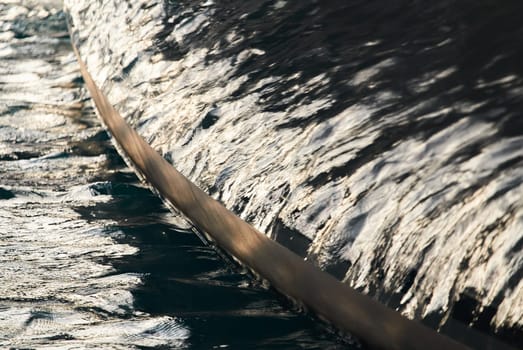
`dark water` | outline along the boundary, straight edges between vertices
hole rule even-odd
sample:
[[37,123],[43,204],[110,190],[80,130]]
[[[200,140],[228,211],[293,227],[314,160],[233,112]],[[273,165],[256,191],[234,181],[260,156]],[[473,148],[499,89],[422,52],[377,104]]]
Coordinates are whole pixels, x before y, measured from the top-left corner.
[[245,349],[326,349],[359,348],[334,335],[325,325],[295,310],[293,306],[273,292],[264,288],[242,269],[219,256],[213,248],[202,243],[194,233],[175,224],[176,219],[150,191],[142,185],[117,154],[97,119],[85,91],[70,44],[60,2],[17,1],[0,4],[0,347],[12,349],[159,349],[183,348],[202,349],[222,348]]

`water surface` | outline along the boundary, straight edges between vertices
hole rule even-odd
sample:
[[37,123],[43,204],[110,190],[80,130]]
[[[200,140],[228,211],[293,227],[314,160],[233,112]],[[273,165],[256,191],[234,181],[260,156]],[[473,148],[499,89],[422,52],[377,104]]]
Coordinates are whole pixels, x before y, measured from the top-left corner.
[[135,176],[118,155],[96,117],[83,85],[71,47],[60,2],[11,1],[0,3],[0,341],[0,347],[14,349],[160,349],[181,348],[203,349],[220,348],[253,349],[317,349],[356,348],[332,333],[325,325],[293,309],[292,305],[270,290],[265,289],[241,268],[221,258],[213,248],[202,243],[192,231],[176,226],[180,222]]
[[483,333],[520,345],[523,341],[523,131],[521,113],[523,106],[523,28],[519,14],[523,10],[521,1],[505,1],[502,6],[492,0],[427,2],[407,0],[388,1],[332,0],[279,1],[133,1],[116,0],[101,2],[65,1],[74,26],[74,38],[94,79],[124,117],[185,175],[252,225],[350,285],[411,317],[459,338],[471,330],[468,340],[476,347],[499,349],[499,345],[478,335]]

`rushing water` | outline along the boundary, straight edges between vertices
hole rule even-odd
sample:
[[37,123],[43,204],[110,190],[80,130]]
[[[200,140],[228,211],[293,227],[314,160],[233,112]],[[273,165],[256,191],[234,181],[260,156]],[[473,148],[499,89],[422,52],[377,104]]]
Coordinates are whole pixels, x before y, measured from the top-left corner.
[[316,320],[292,310],[293,306],[253,281],[250,275],[219,256],[213,248],[202,243],[193,232],[175,225],[178,221],[148,189],[143,186],[114,150],[105,131],[100,126],[84,88],[70,44],[61,3],[52,1],[0,1],[0,347],[14,349],[144,349],[191,348],[282,349],[311,348],[333,349],[350,347]]
[[[412,317],[459,338],[469,331],[485,332],[517,345],[523,342],[523,117],[523,50],[522,1],[462,1],[310,1],[120,1],[65,1],[75,32],[75,39],[92,75],[122,114],[168,159],[182,172],[247,221],[347,283]],[[468,340],[477,347],[497,347],[475,333]]]

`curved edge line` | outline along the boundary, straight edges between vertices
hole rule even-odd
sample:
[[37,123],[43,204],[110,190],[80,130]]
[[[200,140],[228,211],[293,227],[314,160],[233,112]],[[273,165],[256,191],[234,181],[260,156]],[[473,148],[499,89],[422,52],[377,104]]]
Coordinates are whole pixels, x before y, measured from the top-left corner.
[[[306,261],[260,232],[205,193],[174,168],[143,139],[120,115],[96,85],[72,40],[72,46],[79,64],[80,70],[100,117],[124,152],[160,195],[182,212],[195,226],[205,232],[223,249],[265,279],[281,293],[302,303],[313,312],[342,331],[356,336],[373,349],[426,349],[430,350],[451,349],[469,349],[466,346],[402,315],[369,297],[362,294]],[[72,39],[71,27],[69,31]]]

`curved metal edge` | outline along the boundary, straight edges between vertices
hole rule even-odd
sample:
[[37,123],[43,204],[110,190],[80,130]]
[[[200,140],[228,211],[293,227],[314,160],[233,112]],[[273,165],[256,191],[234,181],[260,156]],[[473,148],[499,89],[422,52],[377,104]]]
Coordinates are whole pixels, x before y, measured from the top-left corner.
[[[227,209],[192,183],[165,160],[132,128],[123,119],[97,86],[88,71],[73,41],[73,49],[77,58],[84,81],[96,106],[98,114],[114,138],[130,160],[162,197],[184,214],[196,227],[205,232],[215,241],[217,245],[266,280],[281,293],[304,304],[310,310],[342,331],[355,335],[372,349],[467,349],[467,347],[415,321],[410,320],[367,296],[360,293],[326,273],[279,244],[273,241]],[[69,30],[72,38],[71,26]]]

